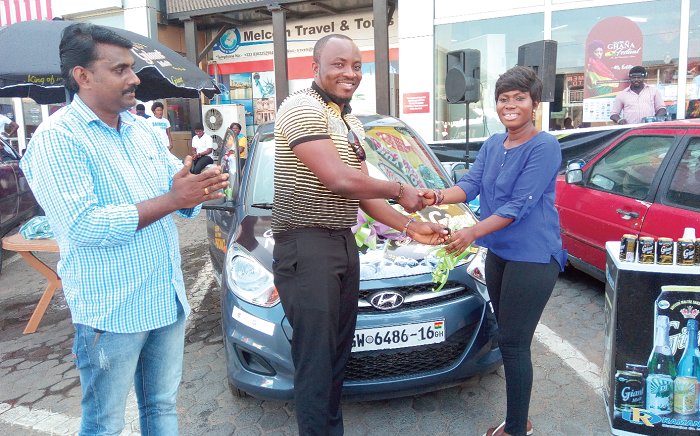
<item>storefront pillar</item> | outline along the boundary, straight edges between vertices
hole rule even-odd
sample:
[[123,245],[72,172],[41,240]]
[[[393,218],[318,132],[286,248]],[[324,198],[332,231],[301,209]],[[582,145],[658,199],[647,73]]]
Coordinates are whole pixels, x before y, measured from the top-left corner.
[[276,103],[278,107],[289,94],[288,77],[287,48],[286,17],[285,11],[278,3],[268,6],[268,10],[272,12],[273,36],[273,49],[274,55],[273,60],[275,80],[275,91]]
[[[198,52],[197,35],[197,23],[194,19],[189,19],[184,21],[185,33],[185,40],[186,58],[195,65],[199,65],[198,60],[199,50]],[[190,124],[192,127],[192,134],[194,134],[194,124],[202,122],[201,100],[198,98],[188,99],[190,120]]]
[[22,99],[18,97],[12,98],[13,103],[14,117],[15,115],[14,121],[20,126],[16,132],[18,143],[18,152],[23,155],[23,150],[26,149],[27,144],[26,129],[24,121],[24,115],[22,103]]
[[373,0],[374,26],[374,39],[376,98],[376,109],[377,113],[385,115],[390,115],[390,85],[389,44],[388,29],[389,25],[388,18],[388,4],[387,0]]
[[[678,77],[677,81],[678,87],[677,95],[678,100],[683,100],[683,96],[686,96],[688,63],[688,55],[682,55],[678,57]],[[681,19],[680,25],[679,42],[679,53],[688,53],[690,34],[689,20]],[[690,17],[690,0],[681,0],[681,17]],[[685,119],[686,115],[686,105],[679,101],[680,104],[677,104],[677,119]]]

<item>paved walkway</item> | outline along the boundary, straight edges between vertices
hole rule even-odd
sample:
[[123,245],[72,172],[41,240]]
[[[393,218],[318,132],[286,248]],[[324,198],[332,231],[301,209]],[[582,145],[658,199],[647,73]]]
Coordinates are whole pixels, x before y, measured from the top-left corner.
[[[73,328],[62,292],[57,292],[35,334],[23,335],[22,331],[44,288],[43,278],[20,258],[6,254],[0,281],[0,435],[76,435],[79,425],[81,390],[71,354]],[[541,321],[532,347],[535,375],[530,414],[537,435],[611,435],[600,396],[603,335],[603,284],[575,271],[567,271],[561,275]],[[186,288],[194,311],[187,325],[183,377],[178,396],[181,435],[283,436],[297,434],[293,403],[234,397],[228,387],[221,332],[219,296],[208,259],[205,220],[203,215],[193,220],[177,219],[181,234],[181,246]],[[481,436],[489,427],[497,425],[505,415],[505,383],[502,368],[495,373],[472,379],[458,386],[427,394],[391,400],[367,402],[345,402],[343,407],[347,436],[412,435],[448,435]],[[134,391],[128,400],[124,435],[140,435]],[[57,262],[57,255],[42,253],[40,257],[53,267]]]

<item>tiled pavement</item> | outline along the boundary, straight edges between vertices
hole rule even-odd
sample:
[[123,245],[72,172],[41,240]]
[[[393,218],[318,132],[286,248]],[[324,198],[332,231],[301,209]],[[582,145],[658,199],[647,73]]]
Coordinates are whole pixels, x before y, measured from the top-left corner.
[[[81,390],[71,354],[73,329],[62,293],[57,292],[36,333],[23,336],[22,331],[44,288],[44,279],[20,258],[7,253],[0,281],[0,435],[21,435],[78,434]],[[567,271],[561,275],[544,315],[532,347],[536,375],[529,414],[538,435],[610,435],[599,389],[603,338],[603,285],[579,272]],[[193,220],[177,219],[181,232],[181,245],[186,286],[191,304],[196,310],[188,321],[182,383],[177,395],[181,435],[283,436],[297,434],[293,403],[235,397],[228,388],[220,324],[219,297],[209,264],[205,238],[205,220],[204,214]],[[346,435],[431,435],[480,435],[502,420],[505,412],[505,383],[501,369],[495,373],[469,380],[458,386],[427,394],[384,401],[362,402],[343,402]],[[139,434],[138,413],[133,392],[128,403],[124,435]],[[51,266],[55,266],[57,255],[42,252],[39,256]]]

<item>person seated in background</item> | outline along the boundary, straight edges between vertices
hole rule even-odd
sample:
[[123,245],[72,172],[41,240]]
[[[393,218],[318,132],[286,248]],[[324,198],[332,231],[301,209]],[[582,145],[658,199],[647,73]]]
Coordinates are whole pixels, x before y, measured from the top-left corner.
[[[1,114],[0,115],[0,137],[9,138],[15,136],[16,133],[19,127],[19,125],[15,122],[9,118]],[[9,125],[9,130],[8,128]]]
[[144,105],[139,103],[135,107],[136,113],[137,115],[147,119],[150,118],[150,115],[146,114],[145,111],[145,107]]
[[204,128],[202,123],[197,123],[195,126],[195,136],[193,136],[191,143],[191,154],[194,160],[192,166],[191,172],[194,174],[200,174],[207,165],[213,164],[213,160],[211,156],[213,149],[213,141],[211,137],[204,132]]
[[[634,66],[629,72],[630,86],[617,94],[612,107],[610,119],[617,124],[634,124],[641,123],[645,117],[658,116],[662,116],[666,115],[666,108],[661,94],[659,90],[644,83],[647,73],[645,68],[641,66]],[[625,117],[621,117],[621,112]]]
[[566,129],[572,129],[574,128],[572,119],[570,117],[566,117],[564,121],[564,125],[563,128]]

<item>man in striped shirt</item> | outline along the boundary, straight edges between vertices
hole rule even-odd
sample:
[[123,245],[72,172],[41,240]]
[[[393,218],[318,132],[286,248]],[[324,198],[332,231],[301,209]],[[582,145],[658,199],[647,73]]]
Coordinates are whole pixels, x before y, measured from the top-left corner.
[[634,124],[641,123],[645,117],[658,116],[666,115],[666,109],[663,98],[659,90],[644,83],[647,73],[645,68],[640,66],[634,66],[629,72],[630,86],[624,90],[619,92],[615,98],[611,112],[610,120],[618,124]]
[[274,281],[285,313],[293,329],[291,352],[295,369],[294,380],[295,409],[300,436],[338,436],[344,434],[340,401],[345,367],[350,356],[356,321],[360,274],[358,249],[350,227],[357,223],[358,205],[371,217],[398,230],[403,230],[403,234],[424,243],[441,243],[448,232],[435,224],[415,222],[392,208],[384,199],[393,198],[410,213],[425,208],[426,203],[413,186],[369,177],[362,145],[365,135],[362,124],[351,112],[349,103],[362,78],[362,60],[360,49],[345,35],[328,35],[316,42],[313,54],[314,80],[311,87],[292,94],[280,105],[275,123],[274,206],[272,216],[272,227],[275,244],[273,254]]
[[218,168],[199,175],[190,175],[191,157],[186,158],[184,166],[162,145],[146,120],[127,111],[135,102],[135,89],[140,82],[132,68],[135,61],[130,53],[131,42],[103,27],[77,22],[65,29],[60,45],[61,70],[66,89],[76,94],[71,104],[54,114],[37,129],[21,162],[21,167],[56,236],[60,249],[58,271],[76,330],[72,352],[78,369],[83,393],[80,435],[117,435],[123,430],[126,398],[134,383],[139,406],[141,434],[176,435],[178,431],[175,401],[182,370],[185,319],[189,312],[182,275],[177,231],[171,213],[176,212],[187,217],[197,215],[200,202],[223,197],[216,190],[228,186],[227,175],[221,175]]

